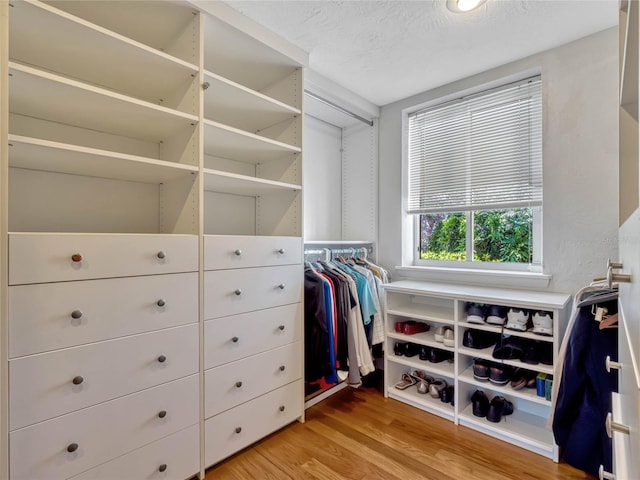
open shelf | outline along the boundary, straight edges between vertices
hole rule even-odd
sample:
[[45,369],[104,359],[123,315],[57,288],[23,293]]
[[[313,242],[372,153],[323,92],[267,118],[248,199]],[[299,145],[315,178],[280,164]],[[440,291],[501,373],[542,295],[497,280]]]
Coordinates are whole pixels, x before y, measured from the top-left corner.
[[494,384],[488,381],[483,382],[476,380],[473,376],[473,366],[468,368],[458,376],[459,381],[476,386],[481,389],[485,388],[489,388],[493,391],[502,393],[504,395],[515,397],[550,407],[552,403],[543,397],[537,396],[535,388],[524,388],[520,390],[515,390],[509,386],[509,384],[502,386]]
[[204,190],[208,191],[248,196],[258,196],[266,194],[288,191],[300,191],[302,186],[253,177],[209,169],[204,169]]
[[300,109],[291,106],[210,72],[205,72],[205,81],[209,83],[204,95],[205,106],[204,110],[205,118],[250,132],[256,132],[260,130],[293,118],[301,113]]
[[302,152],[300,148],[274,140],[211,121],[204,120],[204,146],[205,154],[248,163],[261,163],[276,160],[291,154]]
[[198,122],[199,117],[156,105],[68,79],[29,67],[10,62],[10,80],[9,84],[10,98],[9,106],[10,112],[51,121],[119,135],[157,142],[184,131]]
[[9,166],[18,168],[122,180],[158,184],[198,173],[197,167],[130,155],[60,143],[44,140],[13,135],[9,135]]
[[454,407],[450,404],[444,403],[438,398],[434,398],[427,394],[419,394],[415,386],[410,387],[404,390],[396,389],[390,382],[390,386],[388,389],[388,396],[391,398],[413,405],[413,406],[448,419],[453,420],[454,414]]
[[551,336],[540,335],[532,332],[522,332],[503,328],[497,325],[472,323],[468,322],[459,322],[458,325],[462,327],[491,332],[522,338],[553,343],[553,337]]
[[197,66],[179,59],[40,2],[19,1],[14,3],[10,13],[10,59],[32,65],[78,79],[154,103],[174,96],[177,90],[185,90],[198,72]]
[[451,380],[454,376],[454,364],[445,361],[438,363],[434,363],[419,360],[417,356],[415,357],[409,358],[401,356],[393,356],[389,355],[387,358],[388,362],[408,367],[415,370],[422,370],[429,373],[433,376],[439,376],[446,377],[452,384]]
[[443,307],[435,305],[430,305],[405,302],[407,303],[389,305],[387,312],[389,314],[413,319],[437,322],[452,325],[454,321],[454,312],[453,307],[451,308]]
[[409,335],[407,335],[393,331],[387,333],[387,337],[402,342],[409,342],[432,347],[443,350],[453,352],[455,348],[446,346],[441,342],[437,342],[435,339],[435,333],[433,328],[428,331]]
[[512,366],[553,375],[554,371],[552,366],[539,363],[534,365],[515,360],[497,359],[492,356],[494,346],[483,349],[475,349],[464,347],[460,347],[458,351],[459,353],[467,356],[480,358]]

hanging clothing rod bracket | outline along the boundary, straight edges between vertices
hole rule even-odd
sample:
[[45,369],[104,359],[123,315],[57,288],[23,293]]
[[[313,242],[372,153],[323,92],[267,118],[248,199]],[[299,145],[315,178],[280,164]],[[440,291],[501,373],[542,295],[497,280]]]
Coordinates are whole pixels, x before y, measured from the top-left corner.
[[340,106],[312,92],[306,89],[305,88],[304,93],[310,97],[346,115],[356,119],[372,127],[374,124],[373,120],[367,119]]

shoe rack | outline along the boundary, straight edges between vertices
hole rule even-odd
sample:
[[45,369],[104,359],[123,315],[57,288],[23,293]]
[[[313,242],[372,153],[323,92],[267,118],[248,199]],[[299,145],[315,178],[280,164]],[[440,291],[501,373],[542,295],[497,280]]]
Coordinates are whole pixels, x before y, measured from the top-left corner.
[[[475,359],[480,359],[510,371],[519,368],[536,377],[540,374],[552,375],[570,311],[570,296],[565,294],[409,281],[398,281],[386,285],[387,309],[385,349],[385,396],[400,401],[513,444],[558,461],[558,450],[551,432],[546,426],[553,404],[543,396],[538,396],[536,388],[513,389],[509,382],[502,385],[475,378],[473,370]],[[553,318],[553,334],[548,336],[526,331],[522,332],[507,329],[499,325],[467,322],[466,306],[471,303],[549,312]],[[499,359],[493,357],[494,345],[484,348],[471,348],[463,344],[466,330],[469,334],[491,332],[503,340],[511,338],[544,349],[551,349],[553,362],[533,364],[516,359]],[[417,371],[436,379],[442,379],[454,387],[453,402],[445,402],[441,398],[419,392],[415,385],[402,389],[396,387],[404,373],[413,373]],[[497,423],[474,415],[472,397],[477,390],[483,391],[490,402],[494,397],[503,397],[513,405],[513,413],[501,416]],[[429,331],[406,335],[395,323],[409,321],[421,322],[429,325]],[[441,340],[442,327],[453,328],[454,338],[453,346],[447,346]],[[401,346],[405,344],[412,344],[408,349],[408,357]],[[438,355],[428,354],[435,348]]]

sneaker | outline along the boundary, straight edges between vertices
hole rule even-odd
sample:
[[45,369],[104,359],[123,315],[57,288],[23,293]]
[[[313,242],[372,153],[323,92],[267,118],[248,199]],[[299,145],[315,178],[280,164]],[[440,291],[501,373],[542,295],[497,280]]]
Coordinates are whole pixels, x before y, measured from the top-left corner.
[[485,316],[485,311],[482,305],[478,304],[471,303],[467,305],[467,317],[466,319],[468,323],[484,324],[486,315]]
[[533,315],[532,319],[533,325],[533,332],[537,334],[549,336],[553,336],[553,317],[551,312],[541,311],[536,311]]
[[490,307],[489,305],[486,321],[489,324],[500,325],[504,325],[507,319],[507,314],[508,310],[506,307],[491,305]]
[[522,309],[510,308],[507,314],[507,322],[505,326],[508,329],[519,331],[527,331],[529,320],[529,316],[528,312]]
[[435,341],[440,343],[444,343],[444,338],[446,331],[451,330],[452,330],[452,328],[448,326],[441,326],[436,329],[434,333]]
[[449,329],[445,330],[443,337],[443,344],[446,346],[450,347],[454,347],[455,343],[454,334],[453,330],[449,328]]

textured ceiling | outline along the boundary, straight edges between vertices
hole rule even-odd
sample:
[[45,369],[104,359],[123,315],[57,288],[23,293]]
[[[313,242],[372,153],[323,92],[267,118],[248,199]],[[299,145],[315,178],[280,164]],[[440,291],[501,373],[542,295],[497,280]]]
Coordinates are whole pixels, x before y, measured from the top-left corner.
[[568,42],[616,25],[618,18],[618,0],[489,0],[477,10],[466,14],[452,13],[446,7],[446,0],[389,0],[383,1],[361,0],[342,1],[328,0],[227,0],[228,4],[247,16],[266,26],[310,53],[310,68],[380,106]]

